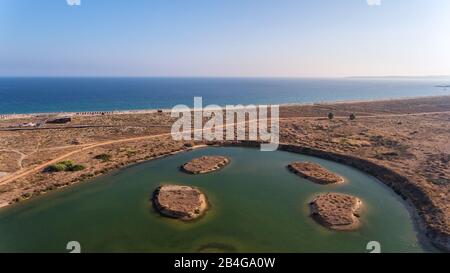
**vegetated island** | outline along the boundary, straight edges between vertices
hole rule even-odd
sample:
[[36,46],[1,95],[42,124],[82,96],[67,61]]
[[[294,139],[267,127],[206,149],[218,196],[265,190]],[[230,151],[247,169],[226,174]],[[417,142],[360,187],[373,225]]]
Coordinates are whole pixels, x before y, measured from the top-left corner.
[[205,194],[198,189],[190,186],[172,185],[163,185],[156,189],[153,194],[153,203],[155,208],[163,215],[185,221],[193,220],[203,215],[207,208],[207,200]]
[[313,163],[309,162],[294,162],[288,165],[288,169],[292,172],[296,174],[313,182],[324,185],[329,184],[340,183],[345,182],[343,178],[335,174],[323,167],[318,164]]
[[337,193],[328,193],[324,194],[321,194],[317,196],[310,202],[311,216],[320,224],[332,230],[345,230],[347,231],[356,229],[360,226],[359,213],[362,203],[360,199],[350,195]]
[[200,174],[212,172],[220,169],[224,167],[229,164],[230,160],[226,157],[222,156],[201,156],[203,157],[196,158],[184,164],[181,168],[184,172],[191,174]]

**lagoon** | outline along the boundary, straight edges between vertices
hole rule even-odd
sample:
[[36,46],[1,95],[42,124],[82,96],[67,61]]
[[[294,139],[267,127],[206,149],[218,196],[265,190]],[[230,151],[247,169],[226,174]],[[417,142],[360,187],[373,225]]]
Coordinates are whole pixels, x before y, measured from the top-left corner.
[[[261,152],[257,149],[238,147],[209,147],[135,165],[86,182],[53,192],[0,210],[0,252],[68,252],[65,245],[70,241],[79,241],[82,252],[368,252],[365,247],[369,241],[380,241],[382,252],[421,252],[433,250],[421,243],[405,203],[391,190],[372,177],[353,168],[333,162],[303,155],[281,151],[271,152]],[[319,225],[309,217],[308,203],[314,195],[325,192],[340,192],[355,195],[364,202],[360,229],[350,232],[331,231]],[[198,187],[208,196],[210,207],[205,216],[192,222],[183,222],[161,216],[153,208],[150,201],[153,190],[162,183],[184,184]],[[289,172],[286,167],[291,161],[313,161],[344,177],[347,181],[342,184],[324,186],[312,183]],[[178,170],[183,163],[203,155],[221,155],[229,157],[232,163],[218,172],[201,175],[189,175]]]

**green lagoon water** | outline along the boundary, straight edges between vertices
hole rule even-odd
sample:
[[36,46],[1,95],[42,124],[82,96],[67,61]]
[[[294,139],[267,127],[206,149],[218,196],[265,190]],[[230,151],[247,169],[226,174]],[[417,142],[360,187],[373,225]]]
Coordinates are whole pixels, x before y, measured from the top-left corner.
[[[369,241],[379,241],[383,252],[422,252],[426,250],[420,243],[411,218],[405,205],[400,198],[374,178],[350,167],[325,160],[287,152],[261,152],[257,149],[233,147],[205,148],[133,166],[87,182],[64,189],[0,210],[0,252],[68,252],[65,245],[70,241],[79,241],[83,252],[200,252],[204,251],[247,252],[367,252],[366,245]],[[315,194],[329,191],[353,194],[362,199],[365,205],[362,215],[362,226],[359,230],[351,232],[330,231],[315,223],[309,216],[308,203]],[[150,200],[153,190],[162,183],[173,183],[197,186],[207,194],[211,207],[203,218],[192,222],[186,223],[160,216],[152,207]],[[289,172],[285,165],[295,160],[306,160],[316,162],[347,178],[346,184],[323,186],[312,183]],[[219,172],[196,176],[189,175],[179,171],[179,166],[193,158],[202,155],[225,155],[231,159],[231,164]]]

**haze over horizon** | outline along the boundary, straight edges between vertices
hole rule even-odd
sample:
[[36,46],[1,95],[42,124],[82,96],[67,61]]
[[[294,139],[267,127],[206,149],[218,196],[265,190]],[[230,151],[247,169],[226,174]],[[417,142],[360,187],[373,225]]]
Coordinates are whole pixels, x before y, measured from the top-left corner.
[[160,0],[148,1],[81,1],[81,6],[70,6],[63,0],[26,1],[22,0],[3,0],[0,4],[0,76],[47,76],[72,77],[76,76],[171,77],[286,77],[291,78],[334,77],[449,77],[450,67],[450,16],[450,0],[386,0],[375,6],[368,5],[366,0],[328,1],[285,0],[207,1]]

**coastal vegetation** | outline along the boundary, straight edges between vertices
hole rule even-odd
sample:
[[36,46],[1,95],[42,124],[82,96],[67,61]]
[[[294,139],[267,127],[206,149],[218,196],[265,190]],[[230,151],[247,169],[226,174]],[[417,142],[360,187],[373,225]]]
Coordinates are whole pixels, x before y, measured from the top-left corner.
[[103,154],[96,155],[94,158],[98,160],[101,160],[103,162],[107,162],[111,160],[112,156],[108,154],[102,153]]
[[137,150],[129,149],[125,151],[127,152],[126,153],[127,157],[131,157],[135,156],[138,152]]
[[47,172],[65,172],[63,171],[70,172],[81,171],[85,169],[85,166],[80,164],[76,164],[72,161],[70,160],[66,160],[68,161],[62,161],[58,163],[48,166],[44,171]]

